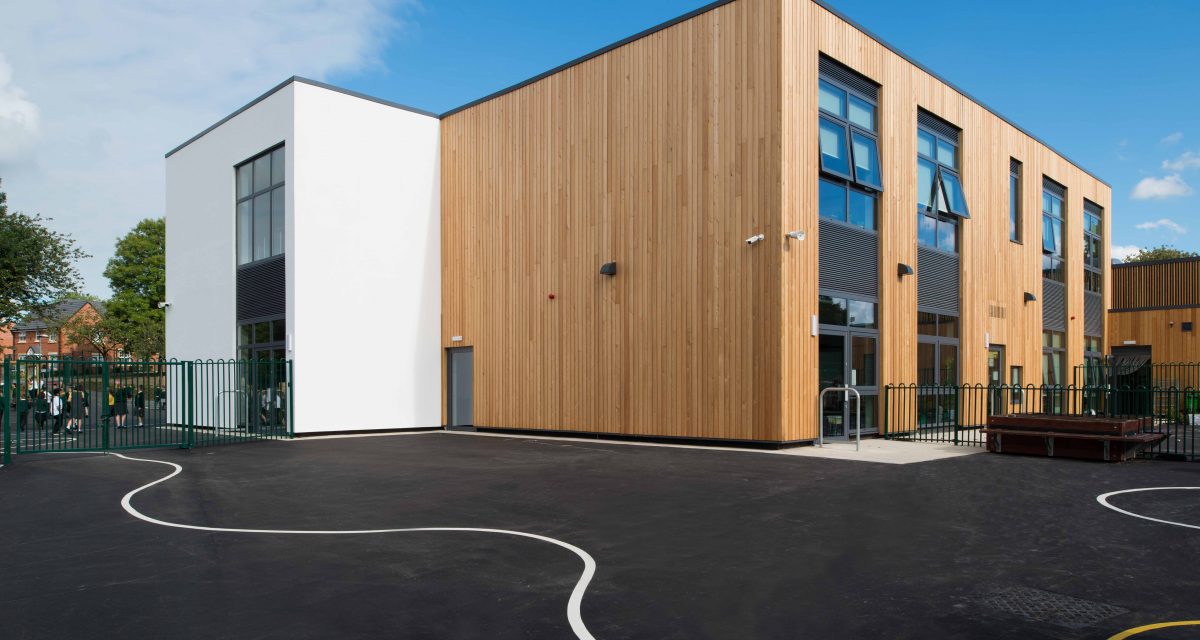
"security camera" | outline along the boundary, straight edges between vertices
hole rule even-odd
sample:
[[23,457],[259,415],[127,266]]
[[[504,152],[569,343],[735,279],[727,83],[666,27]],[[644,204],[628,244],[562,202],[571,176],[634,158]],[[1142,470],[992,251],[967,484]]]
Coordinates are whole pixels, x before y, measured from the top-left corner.
[[761,233],[750,237],[745,240],[748,245],[752,245],[765,239],[765,235]]
[[157,303],[157,307],[160,309],[165,309],[171,306],[170,302],[161,301]]

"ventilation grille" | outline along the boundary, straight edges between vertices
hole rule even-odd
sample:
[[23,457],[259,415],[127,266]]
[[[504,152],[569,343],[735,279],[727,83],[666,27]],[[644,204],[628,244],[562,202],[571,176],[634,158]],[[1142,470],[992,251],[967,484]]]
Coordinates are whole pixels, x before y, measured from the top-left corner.
[[1034,623],[1046,623],[1070,629],[1081,629],[1089,627],[1116,616],[1128,613],[1127,610],[1114,605],[1092,601],[1026,587],[1012,587],[996,591],[980,599],[981,604]]
[[1062,185],[1048,178],[1044,177],[1043,182],[1043,189],[1065,200],[1066,196],[1066,188]]
[[1100,337],[1103,333],[1103,326],[1104,312],[1102,295],[1094,292],[1084,292],[1084,303],[1085,335],[1092,337]]
[[954,315],[959,314],[959,257],[923,247],[918,247],[917,281],[918,305],[923,310]]
[[284,256],[277,257],[240,268],[237,273],[237,320],[242,321],[273,316],[281,316],[286,314],[286,265]]
[[1021,162],[1015,159],[1010,158],[1010,172],[1014,174],[1020,175],[1022,164]]
[[989,303],[989,317],[996,319],[1006,319],[1006,307],[1002,305],[994,303]]
[[959,143],[960,129],[946,121],[924,110],[918,110],[918,125],[947,139]]
[[1090,201],[1085,199],[1084,202],[1084,210],[1089,213],[1098,217],[1103,217],[1103,208],[1096,204]]
[[1043,328],[1047,330],[1066,331],[1065,292],[1065,284],[1048,280],[1043,280]]
[[819,288],[870,297],[878,297],[878,235],[871,232],[825,220],[819,222]]
[[840,83],[860,94],[878,102],[878,85],[869,79],[846,66],[822,54],[819,58],[819,74],[826,78]]

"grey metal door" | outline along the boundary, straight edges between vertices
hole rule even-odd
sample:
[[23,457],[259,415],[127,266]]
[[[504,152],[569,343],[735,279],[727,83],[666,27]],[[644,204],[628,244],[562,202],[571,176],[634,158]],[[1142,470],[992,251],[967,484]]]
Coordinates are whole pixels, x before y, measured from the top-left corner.
[[452,348],[447,350],[447,374],[448,378],[447,393],[447,426],[473,426],[473,350],[470,346],[463,348]]

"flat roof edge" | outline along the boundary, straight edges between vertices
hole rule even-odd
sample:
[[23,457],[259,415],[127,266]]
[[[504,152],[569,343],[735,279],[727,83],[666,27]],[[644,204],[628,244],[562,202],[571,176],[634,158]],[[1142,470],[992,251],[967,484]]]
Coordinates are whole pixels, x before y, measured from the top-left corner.
[[292,76],[285,80],[249,102],[169,151],[163,156],[167,158],[208,134],[259,103],[265,100],[292,83],[301,83],[406,111],[440,120],[438,114],[399,103],[379,98],[319,81],[299,76]]

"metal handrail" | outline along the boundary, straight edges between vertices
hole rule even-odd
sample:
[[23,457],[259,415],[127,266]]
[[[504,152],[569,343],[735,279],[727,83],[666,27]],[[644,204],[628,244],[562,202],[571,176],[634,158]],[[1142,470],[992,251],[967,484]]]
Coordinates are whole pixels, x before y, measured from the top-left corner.
[[856,451],[859,451],[861,446],[861,396],[857,389],[850,387],[829,387],[822,390],[819,397],[819,420],[818,427],[819,433],[818,446],[823,448],[824,416],[824,398],[826,393],[830,391],[835,391],[847,393],[846,401],[849,401],[848,394],[853,393],[855,397],[856,413]]

